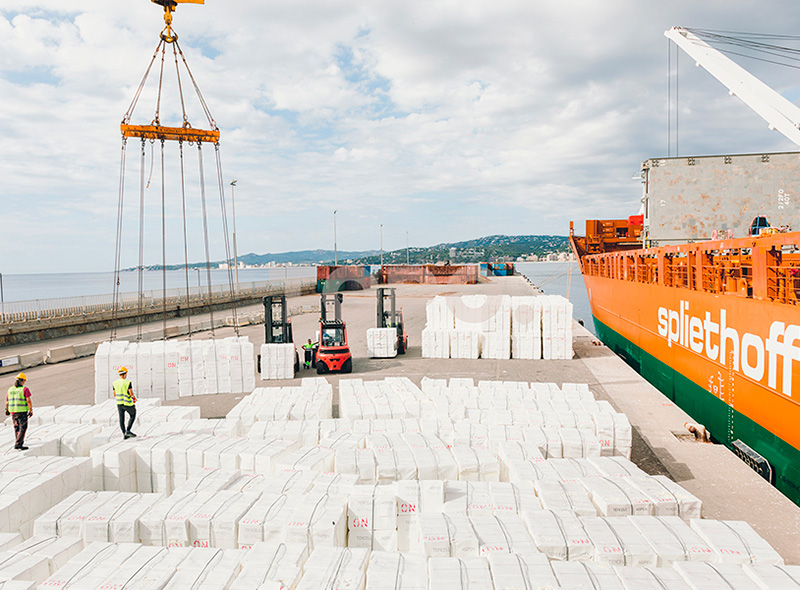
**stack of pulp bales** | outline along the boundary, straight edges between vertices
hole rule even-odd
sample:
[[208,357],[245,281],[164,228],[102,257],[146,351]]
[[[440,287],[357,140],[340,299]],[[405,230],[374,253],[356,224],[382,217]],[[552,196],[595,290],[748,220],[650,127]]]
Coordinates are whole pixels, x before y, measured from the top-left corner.
[[457,298],[436,297],[426,305],[427,322],[422,334],[422,354],[423,358],[506,359],[512,358],[529,359],[572,359],[572,303],[560,296],[529,296],[523,297],[470,295]]
[[573,357],[572,342],[572,304],[562,296],[534,296],[512,297],[512,353],[514,358],[531,359],[569,359]]
[[295,375],[294,371],[296,350],[294,343],[266,343],[261,345],[260,353],[261,359],[261,380],[276,380],[293,379]]
[[510,359],[511,306],[511,298],[505,295],[501,296],[469,295],[455,300],[454,309],[454,331],[450,333],[451,351],[451,358],[481,358]]
[[455,324],[454,313],[452,307],[452,301],[442,296],[438,296],[426,303],[426,326],[421,335],[422,354],[423,358],[450,358],[450,332],[454,330]]
[[573,304],[561,296],[543,296],[542,301],[542,358],[549,360],[566,359],[571,359],[573,355],[572,342],[572,320]]
[[388,328],[371,328],[367,330],[367,345],[368,355],[372,358],[392,358],[397,356],[397,329],[393,327]]
[[516,359],[538,360],[542,358],[542,348],[541,339],[542,335],[541,322],[542,296],[514,296],[512,300],[512,356]]
[[95,403],[113,398],[111,385],[118,377],[117,370],[124,365],[128,370],[128,378],[132,381],[138,398],[155,398],[172,401],[184,396],[223,393],[242,393],[252,391],[255,386],[254,345],[245,337],[233,337],[220,340],[137,342],[115,341],[101,343],[95,355]]

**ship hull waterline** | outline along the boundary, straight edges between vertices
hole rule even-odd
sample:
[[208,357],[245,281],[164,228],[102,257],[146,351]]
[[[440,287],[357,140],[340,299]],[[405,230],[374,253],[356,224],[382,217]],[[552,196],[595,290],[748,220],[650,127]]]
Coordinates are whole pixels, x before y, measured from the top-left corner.
[[800,330],[800,308],[793,307],[787,312],[787,306],[726,294],[718,294],[584,275],[597,334],[603,342],[696,421],[705,425],[716,440],[729,446],[739,439],[767,459],[773,468],[775,486],[796,503],[800,503],[800,404],[792,397],[800,397]]

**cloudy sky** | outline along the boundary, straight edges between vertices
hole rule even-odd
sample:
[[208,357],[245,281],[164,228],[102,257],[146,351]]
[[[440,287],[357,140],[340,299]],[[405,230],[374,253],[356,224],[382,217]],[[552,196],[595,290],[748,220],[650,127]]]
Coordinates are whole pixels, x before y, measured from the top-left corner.
[[[206,5],[180,5],[174,23],[182,49],[221,132],[222,183],[230,207],[230,181],[238,179],[235,195],[238,251],[259,253],[332,247],[335,209],[339,250],[379,249],[382,223],[385,249],[434,244],[497,234],[567,234],[569,221],[627,216],[638,211],[641,186],[632,179],[642,159],[667,155],[667,41],[662,33],[672,25],[721,30],[789,34],[800,31],[796,2],[727,0],[651,2],[620,0],[407,0],[399,3],[382,0],[206,0]],[[0,273],[113,270],[121,151],[119,125],[156,47],[163,23],[161,8],[145,0],[0,0],[0,201],[4,231],[0,232]],[[759,152],[797,149],[682,54],[679,64],[679,154],[686,155]],[[145,257],[148,264],[161,262],[161,145],[143,146],[133,139],[127,146],[123,225],[123,267],[137,263],[139,182],[145,176]],[[166,145],[164,185],[168,263],[183,261],[179,152],[175,143]],[[204,260],[197,146],[184,146],[190,260]],[[212,259],[224,258],[217,174],[213,146],[202,147]],[[800,98],[798,71],[740,59],[741,64],[793,101]],[[181,117],[170,47],[168,51],[160,113],[162,125],[180,125]],[[131,121],[147,125],[155,112],[158,59]],[[208,127],[189,84],[185,84],[187,112],[193,127]]]

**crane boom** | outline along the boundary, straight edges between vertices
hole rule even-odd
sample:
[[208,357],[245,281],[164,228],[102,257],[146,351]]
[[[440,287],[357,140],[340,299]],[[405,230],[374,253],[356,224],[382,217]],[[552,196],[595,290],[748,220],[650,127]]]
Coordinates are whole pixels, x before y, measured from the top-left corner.
[[697,66],[705,68],[708,72],[728,88],[731,95],[736,95],[767,122],[771,130],[777,130],[800,147],[800,109],[773,89],[689,31],[681,27],[673,27],[663,34],[695,60]]

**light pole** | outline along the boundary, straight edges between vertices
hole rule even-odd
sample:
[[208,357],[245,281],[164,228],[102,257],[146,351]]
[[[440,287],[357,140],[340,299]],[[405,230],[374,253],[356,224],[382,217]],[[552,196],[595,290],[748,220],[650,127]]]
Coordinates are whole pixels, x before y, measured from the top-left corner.
[[383,224],[380,224],[380,245],[381,251],[380,258],[380,262],[381,268],[383,265]]
[[409,243],[408,236],[408,231],[406,231],[407,245],[407,265],[410,265]]
[[237,298],[239,291],[238,270],[238,254],[237,250],[236,227],[235,202],[235,188],[238,180],[234,179],[230,184],[232,188],[232,202],[233,224],[233,240],[235,272],[235,281],[236,286],[235,288]]
[[333,214],[334,234],[334,265],[338,265],[337,244],[336,220],[337,210],[334,210]]

